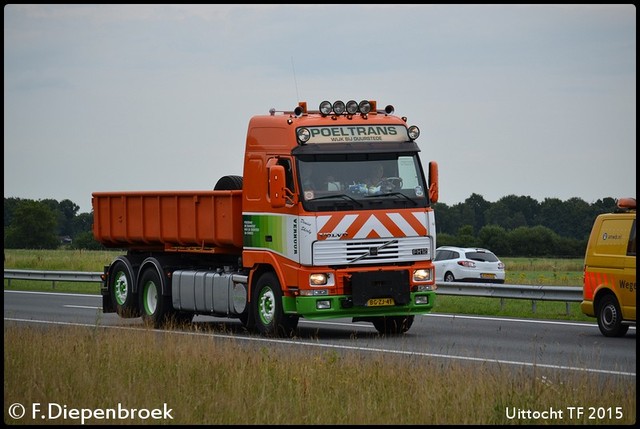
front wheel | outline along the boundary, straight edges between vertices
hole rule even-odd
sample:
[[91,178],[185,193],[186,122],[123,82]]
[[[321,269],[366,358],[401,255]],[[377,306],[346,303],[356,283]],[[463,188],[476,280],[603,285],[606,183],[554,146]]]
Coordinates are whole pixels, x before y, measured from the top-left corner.
[[373,319],[373,325],[380,334],[389,335],[397,335],[402,334],[408,331],[412,325],[414,320],[414,315],[408,316],[386,316]]
[[619,337],[623,336],[627,333],[629,326],[622,323],[622,314],[618,303],[615,297],[616,296],[608,295],[603,298],[598,306],[597,317],[598,326],[602,334],[607,337]]
[[255,324],[255,327],[258,332],[266,336],[292,336],[298,324],[298,316],[292,316],[284,314],[282,299],[282,292],[279,281],[274,273],[269,272],[262,275],[259,279],[253,292],[253,298],[251,304],[253,315],[251,322]]

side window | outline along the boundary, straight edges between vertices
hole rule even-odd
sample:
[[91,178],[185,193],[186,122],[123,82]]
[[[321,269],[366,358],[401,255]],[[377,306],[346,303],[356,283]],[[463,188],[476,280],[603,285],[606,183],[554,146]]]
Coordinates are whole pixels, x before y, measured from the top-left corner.
[[280,158],[277,163],[278,165],[282,165],[284,167],[285,171],[286,186],[289,190],[293,190],[294,186],[294,183],[292,169],[292,164],[290,159],[286,158]]
[[450,250],[442,250],[436,254],[436,258],[435,259],[436,261],[449,260],[454,259],[454,252]]
[[634,219],[631,229],[628,246],[627,249],[627,255],[630,256],[636,256],[636,220]]

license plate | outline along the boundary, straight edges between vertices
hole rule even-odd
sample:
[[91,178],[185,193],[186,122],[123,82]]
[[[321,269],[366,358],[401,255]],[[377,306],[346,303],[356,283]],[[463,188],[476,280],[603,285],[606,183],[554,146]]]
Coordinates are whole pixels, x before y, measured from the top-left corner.
[[368,307],[381,306],[390,306],[395,304],[394,299],[392,298],[372,298],[367,301],[367,305]]
[[493,279],[495,278],[495,274],[487,273],[482,273],[481,276],[481,278]]

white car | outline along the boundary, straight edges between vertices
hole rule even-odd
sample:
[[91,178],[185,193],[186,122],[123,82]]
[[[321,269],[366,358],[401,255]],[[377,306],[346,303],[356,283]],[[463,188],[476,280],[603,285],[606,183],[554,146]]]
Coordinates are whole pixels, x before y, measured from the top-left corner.
[[481,248],[467,248],[448,246],[444,246],[436,249],[434,262],[435,268],[435,276],[436,282],[467,282],[490,283],[505,283],[505,265],[494,253],[489,250]]

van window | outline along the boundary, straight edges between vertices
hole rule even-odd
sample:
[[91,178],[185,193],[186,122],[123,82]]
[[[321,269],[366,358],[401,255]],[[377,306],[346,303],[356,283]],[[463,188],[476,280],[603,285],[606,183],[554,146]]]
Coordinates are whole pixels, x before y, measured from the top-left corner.
[[627,255],[630,256],[636,256],[636,221],[634,218],[632,225],[631,231],[629,237],[629,241],[627,251]]

